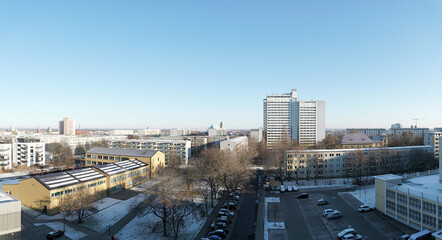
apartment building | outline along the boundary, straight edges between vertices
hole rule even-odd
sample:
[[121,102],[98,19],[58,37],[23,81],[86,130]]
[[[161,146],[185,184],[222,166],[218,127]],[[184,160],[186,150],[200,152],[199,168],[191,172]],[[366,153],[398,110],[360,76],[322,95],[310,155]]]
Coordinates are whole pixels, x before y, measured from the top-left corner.
[[245,136],[239,136],[241,137],[237,137],[225,140],[220,142],[220,150],[229,151],[234,152],[241,149],[247,149],[248,145],[248,138]]
[[165,163],[167,167],[168,159],[172,157],[177,157],[181,160],[181,164],[188,165],[188,160],[191,155],[191,141],[187,140],[167,139],[157,139],[151,139],[129,140],[109,140],[108,142],[111,148],[129,148],[150,150],[154,150],[161,151],[165,156]]
[[45,165],[45,144],[36,139],[12,138],[12,153],[13,159],[12,164],[13,166],[22,165],[30,166],[37,165]]
[[137,135],[146,136],[160,136],[162,132],[161,131],[160,129],[153,129],[147,128],[149,129],[140,129],[136,131]]
[[12,161],[13,163],[12,154],[12,144],[2,143],[0,143],[0,168],[3,168],[8,169],[12,168]]
[[394,136],[401,136],[405,134],[409,134],[415,136],[424,137],[426,133],[430,132],[429,131],[429,128],[416,128],[410,127],[412,128],[391,128],[390,130],[390,134]]
[[429,132],[425,134],[424,141],[424,145],[433,145],[434,147],[434,155],[436,159],[439,159],[440,151],[440,141],[442,134],[441,130],[440,132]]
[[[416,151],[422,153],[433,154],[433,146],[428,145],[424,146],[414,146],[400,147],[378,148],[350,149],[325,149],[303,150],[291,150],[285,151],[284,164],[284,173],[286,177],[292,177],[297,176],[300,178],[305,178],[315,176],[319,178],[346,177],[353,170],[353,166],[352,162],[354,158],[359,157],[358,154],[362,154],[369,164],[366,169],[368,175],[375,175],[378,170],[382,167],[394,169],[406,165],[410,158],[410,154]],[[389,166],[381,166],[377,164],[377,160],[380,160],[382,157]]]
[[365,134],[369,136],[381,136],[386,134],[386,129],[380,128],[347,128],[346,132],[349,133],[356,133]]
[[69,118],[64,118],[60,121],[59,122],[59,134],[62,135],[75,135],[75,121]]
[[85,166],[97,166],[106,165],[112,163],[117,163],[121,161],[132,160],[137,160],[145,163],[149,170],[149,177],[152,178],[157,176],[159,170],[165,167],[165,154],[157,150],[146,150],[114,148],[95,147],[86,152],[85,162]]
[[133,135],[134,135],[135,131],[130,129],[116,129],[112,130],[109,130],[110,135],[116,136]]
[[37,139],[41,142],[46,143],[44,144],[59,143],[64,143],[68,145],[69,145],[72,150],[72,151],[74,155],[75,149],[79,146],[86,146],[94,142],[102,141],[106,141],[110,139],[127,139],[127,136],[106,136],[102,135],[92,136],[74,136],[54,135],[37,135],[33,136],[30,136],[30,138]]
[[21,201],[5,193],[0,191],[0,220],[1,218],[0,225],[0,239],[15,240],[21,240]]
[[128,160],[105,165],[97,166],[50,174],[35,176],[31,178],[19,181],[19,184],[7,184],[3,185],[3,191],[16,198],[21,200],[22,204],[28,207],[42,212],[49,215],[55,214],[59,212],[62,199],[76,193],[78,191],[86,191],[82,193],[94,195],[97,200],[106,196],[138,184],[145,180],[149,174],[149,169],[146,163],[136,160]]
[[170,134],[169,134],[171,137],[182,136],[190,135],[191,134],[191,130],[189,129],[181,129],[173,128],[175,129],[170,129]]
[[299,141],[300,145],[315,145],[317,141],[320,141],[325,138],[325,101],[307,101],[297,100],[297,89],[292,89],[291,93],[267,95],[263,102],[264,129],[267,145],[270,147],[282,139],[290,137]]
[[250,136],[253,142],[256,143],[260,143],[263,139],[263,130],[261,129],[251,129],[250,132]]
[[219,124],[214,124],[209,127],[207,131],[208,132],[208,136],[211,137],[219,136],[223,136],[227,135],[227,130],[223,128],[222,123],[222,122],[218,125]]

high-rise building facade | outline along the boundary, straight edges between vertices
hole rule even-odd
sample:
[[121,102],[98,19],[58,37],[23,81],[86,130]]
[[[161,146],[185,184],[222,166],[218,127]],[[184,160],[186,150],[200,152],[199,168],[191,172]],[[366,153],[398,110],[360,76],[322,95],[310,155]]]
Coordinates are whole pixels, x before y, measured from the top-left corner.
[[69,118],[63,118],[63,120],[59,121],[59,134],[62,135],[75,135],[75,121]]
[[299,141],[300,145],[315,145],[317,141],[320,141],[325,138],[325,101],[303,101],[297,99],[297,89],[292,89],[291,93],[267,95],[266,99],[264,99],[264,120],[264,128],[267,145],[270,147],[282,139],[289,137]]

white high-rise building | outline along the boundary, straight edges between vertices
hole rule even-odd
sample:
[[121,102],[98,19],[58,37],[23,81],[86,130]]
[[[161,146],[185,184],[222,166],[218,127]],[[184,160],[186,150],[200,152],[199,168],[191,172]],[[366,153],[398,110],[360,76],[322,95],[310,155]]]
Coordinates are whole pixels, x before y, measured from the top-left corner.
[[59,121],[59,134],[62,135],[75,135],[75,121],[69,118],[63,118],[63,120]]
[[302,101],[297,99],[297,89],[292,89],[291,93],[268,95],[264,101],[264,128],[267,144],[268,146],[272,146],[275,143],[286,137],[298,140],[301,145],[313,145],[325,138],[325,101]]

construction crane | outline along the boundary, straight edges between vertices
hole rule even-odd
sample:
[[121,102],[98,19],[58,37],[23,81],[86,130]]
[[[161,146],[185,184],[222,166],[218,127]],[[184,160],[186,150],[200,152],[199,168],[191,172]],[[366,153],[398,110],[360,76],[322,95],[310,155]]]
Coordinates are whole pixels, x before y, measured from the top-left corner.
[[415,122],[415,128],[417,128],[417,121],[422,119],[418,118],[413,118],[413,119]]

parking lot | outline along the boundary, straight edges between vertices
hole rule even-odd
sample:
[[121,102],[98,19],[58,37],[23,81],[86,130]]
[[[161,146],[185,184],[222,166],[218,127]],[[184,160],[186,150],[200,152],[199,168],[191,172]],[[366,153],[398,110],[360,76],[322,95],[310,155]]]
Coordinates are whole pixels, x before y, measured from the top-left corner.
[[[404,234],[401,230],[390,224],[379,212],[373,211],[361,213],[356,210],[360,202],[347,193],[351,189],[320,189],[302,190],[298,192],[272,193],[266,195],[271,196],[279,196],[281,200],[280,207],[282,211],[285,224],[287,228],[287,239],[312,239],[316,240],[337,239],[337,233],[344,229],[351,227],[355,229],[357,233],[363,236],[363,239],[368,239],[385,240],[400,236]],[[329,208],[340,211],[344,217],[338,219],[328,220],[322,216],[322,211]],[[296,199],[301,192],[309,193],[309,198],[303,199]],[[320,199],[324,199],[329,202],[327,205],[319,206],[315,203]]]

